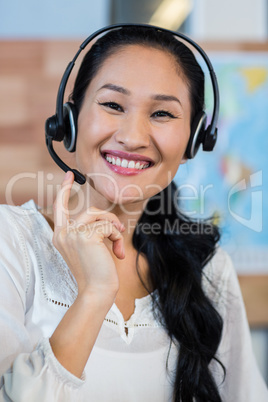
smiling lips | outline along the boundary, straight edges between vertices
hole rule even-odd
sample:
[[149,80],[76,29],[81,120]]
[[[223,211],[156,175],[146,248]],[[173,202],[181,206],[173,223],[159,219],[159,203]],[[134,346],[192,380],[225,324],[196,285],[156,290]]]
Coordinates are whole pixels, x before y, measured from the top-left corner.
[[150,159],[146,157],[146,158],[141,155],[122,152],[120,151],[107,151],[102,153],[102,155],[108,164],[111,169],[118,173],[125,174],[137,174],[151,166],[154,163]]

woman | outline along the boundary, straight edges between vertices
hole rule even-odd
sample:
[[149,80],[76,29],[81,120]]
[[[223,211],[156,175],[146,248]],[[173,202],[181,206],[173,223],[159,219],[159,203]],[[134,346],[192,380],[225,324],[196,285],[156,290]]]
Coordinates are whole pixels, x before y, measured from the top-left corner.
[[78,170],[86,176],[87,183],[71,197],[74,176],[71,171],[66,174],[52,211],[39,211],[32,200],[20,207],[1,206],[1,237],[1,370],[2,376],[0,400],[7,401],[184,401],[267,401],[267,390],[256,367],[250,344],[250,337],[244,309],[235,274],[228,256],[217,247],[219,236],[217,228],[208,222],[192,222],[181,214],[177,207],[177,191],[172,181],[180,164],[186,161],[185,153],[193,119],[204,107],[204,76],[191,51],[170,34],[144,28],[125,28],[111,31],[96,42],[85,57],[78,74],[71,99],[78,112],[78,132],[75,155]]

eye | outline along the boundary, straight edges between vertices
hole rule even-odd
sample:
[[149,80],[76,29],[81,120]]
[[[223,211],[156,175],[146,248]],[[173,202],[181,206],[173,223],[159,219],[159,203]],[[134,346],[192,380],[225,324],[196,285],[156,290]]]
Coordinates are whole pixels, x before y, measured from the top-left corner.
[[114,102],[99,102],[98,101],[99,105],[106,107],[115,111],[121,112],[125,111],[123,109],[118,103]]
[[167,111],[163,110],[159,110],[155,112],[152,115],[152,117],[161,118],[169,118],[174,119],[178,117],[176,116],[175,116],[171,113]]

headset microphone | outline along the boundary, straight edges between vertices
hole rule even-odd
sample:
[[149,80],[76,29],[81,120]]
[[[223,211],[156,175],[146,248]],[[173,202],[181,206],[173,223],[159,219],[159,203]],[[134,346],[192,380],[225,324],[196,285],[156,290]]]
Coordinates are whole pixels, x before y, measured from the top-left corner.
[[56,153],[53,147],[53,141],[63,141],[66,149],[70,152],[75,152],[77,132],[77,113],[75,105],[69,102],[64,103],[64,96],[66,85],[77,58],[83,49],[95,38],[101,34],[116,29],[120,29],[126,27],[141,27],[169,33],[175,37],[180,38],[194,47],[204,60],[209,71],[212,85],[214,103],[212,116],[210,124],[206,127],[207,121],[207,116],[205,111],[200,111],[194,118],[191,127],[191,132],[186,151],[186,156],[189,160],[195,156],[201,144],[204,151],[212,151],[216,143],[217,137],[217,124],[219,112],[219,90],[216,76],[211,63],[206,53],[198,44],[188,37],[183,34],[177,32],[147,24],[138,24],[127,23],[111,25],[100,29],[88,37],[80,46],[72,61],[68,65],[62,77],[58,91],[56,105],[56,113],[47,119],[45,126],[46,143],[49,153],[58,166],[65,171],[71,170],[74,174],[75,181],[83,185],[86,181],[85,176],[75,169],[72,169],[62,161],[62,160]]

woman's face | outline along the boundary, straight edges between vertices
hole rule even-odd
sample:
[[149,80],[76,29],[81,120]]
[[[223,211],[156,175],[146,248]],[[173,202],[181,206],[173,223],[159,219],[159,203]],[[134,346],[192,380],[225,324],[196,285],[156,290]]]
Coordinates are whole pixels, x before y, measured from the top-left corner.
[[160,191],[168,185],[174,176],[183,158],[190,134],[190,108],[189,91],[183,76],[180,72],[173,56],[164,51],[140,45],[127,45],[108,57],[88,87],[78,120],[78,132],[76,152],[76,158],[78,169],[86,176],[96,197],[102,197],[112,203],[132,203],[147,199]]

